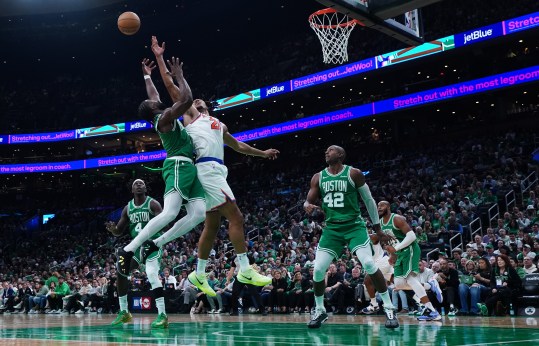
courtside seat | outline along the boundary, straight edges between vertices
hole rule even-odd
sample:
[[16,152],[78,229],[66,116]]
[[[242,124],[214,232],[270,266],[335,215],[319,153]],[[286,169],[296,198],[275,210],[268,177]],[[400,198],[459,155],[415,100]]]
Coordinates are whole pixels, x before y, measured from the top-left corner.
[[523,284],[522,295],[517,298],[518,306],[518,315],[523,316],[539,316],[539,273],[525,275],[523,280]]

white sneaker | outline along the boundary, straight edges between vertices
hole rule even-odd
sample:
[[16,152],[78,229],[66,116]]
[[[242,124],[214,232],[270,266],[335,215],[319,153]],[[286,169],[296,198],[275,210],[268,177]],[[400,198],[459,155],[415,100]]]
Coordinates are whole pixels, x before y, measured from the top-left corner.
[[84,310],[80,309],[76,311],[75,314],[83,314],[86,312]]
[[218,312],[214,309],[212,309],[208,311],[208,314],[214,314]]
[[366,315],[377,313],[379,311],[379,307],[378,306],[374,307],[373,305],[369,305],[361,310],[362,315],[363,314],[368,314]]

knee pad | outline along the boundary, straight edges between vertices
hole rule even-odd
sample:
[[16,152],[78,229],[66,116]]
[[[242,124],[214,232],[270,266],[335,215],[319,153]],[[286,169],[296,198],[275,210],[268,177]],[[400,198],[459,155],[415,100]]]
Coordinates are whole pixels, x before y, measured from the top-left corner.
[[326,271],[324,270],[318,270],[315,268],[313,275],[313,281],[318,282],[323,281],[325,278]]
[[403,278],[399,277],[400,278],[394,278],[394,283],[396,288],[401,288],[407,286],[407,280]]
[[367,274],[371,275],[375,273],[378,269],[378,268],[372,258],[368,259],[363,261],[365,262],[362,263],[365,270]]

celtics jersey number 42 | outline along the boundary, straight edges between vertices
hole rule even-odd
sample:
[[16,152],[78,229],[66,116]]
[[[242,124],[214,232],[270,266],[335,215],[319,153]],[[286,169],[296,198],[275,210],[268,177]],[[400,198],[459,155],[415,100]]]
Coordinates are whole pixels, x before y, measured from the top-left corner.
[[326,222],[332,223],[333,222],[340,223],[361,218],[358,200],[358,191],[350,175],[352,167],[344,164],[342,171],[336,174],[331,174],[327,168],[320,172],[319,181],[320,192],[322,200],[322,208],[326,217]]

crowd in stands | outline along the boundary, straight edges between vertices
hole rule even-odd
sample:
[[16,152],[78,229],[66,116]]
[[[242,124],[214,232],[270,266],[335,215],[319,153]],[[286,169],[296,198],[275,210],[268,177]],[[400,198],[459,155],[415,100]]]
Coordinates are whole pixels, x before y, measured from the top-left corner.
[[[373,168],[367,177],[375,200],[389,200],[392,211],[404,215],[416,233],[422,250],[421,277],[436,307],[452,314],[503,315],[509,311],[520,290],[524,276],[536,272],[539,249],[539,185],[530,186],[525,178],[537,168],[528,158],[533,149],[533,133],[505,131],[498,134],[492,133],[475,136],[471,139],[412,150],[405,146],[371,153],[376,159],[361,154],[359,143],[347,142],[348,162]],[[304,147],[294,152],[298,162],[285,171],[279,166],[250,158],[229,166],[231,183],[245,218],[245,228],[249,253],[259,270],[273,278],[272,284],[261,289],[257,296],[245,290],[238,305],[233,294],[233,250],[227,239],[227,223],[222,225],[208,263],[211,284],[218,293],[218,299],[208,299],[185,280],[196,264],[196,251],[200,228],[164,246],[161,272],[170,312],[213,313],[241,309],[245,312],[275,313],[306,312],[313,307],[312,267],[323,226],[323,215],[316,212],[308,218],[301,208],[311,175],[321,168],[323,147]],[[103,223],[109,216],[111,208],[72,208],[77,205],[74,197],[72,206],[67,205],[39,231],[29,231],[17,218],[3,219],[0,229],[3,246],[0,259],[0,274],[3,313],[115,312],[118,308],[115,287],[114,248],[127,239],[117,240],[105,231]],[[364,272],[355,255],[345,248],[328,271],[327,305],[336,313],[359,313],[369,298],[363,288]],[[120,209],[130,198],[125,184],[116,184],[116,188],[102,195],[101,201]],[[400,304],[400,313],[413,313],[415,304],[409,292],[394,290],[393,299]],[[104,185],[95,183],[98,188],[67,187],[67,194],[82,195],[77,188],[90,196],[83,203],[91,203],[103,190]],[[147,291],[148,284],[143,266],[131,275],[131,290]],[[485,218],[487,209],[497,203],[503,211],[491,225]],[[472,235],[469,223],[476,218],[484,219],[482,232]],[[437,279],[443,291],[443,300],[431,292],[429,281]],[[511,190],[515,191],[517,199],[508,209],[505,203],[505,195]],[[159,191],[159,173],[148,179],[148,185]],[[449,241],[453,236],[461,234],[463,241],[459,244]],[[253,179],[241,179],[247,168]]]

